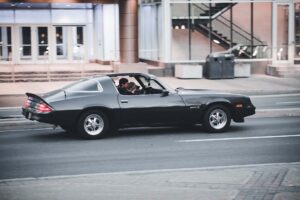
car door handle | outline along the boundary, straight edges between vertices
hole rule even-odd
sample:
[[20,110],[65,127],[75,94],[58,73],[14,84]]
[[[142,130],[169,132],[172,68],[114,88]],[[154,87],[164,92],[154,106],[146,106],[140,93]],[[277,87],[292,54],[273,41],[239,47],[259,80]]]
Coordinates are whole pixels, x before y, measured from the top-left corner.
[[121,100],[121,103],[128,103],[128,100]]

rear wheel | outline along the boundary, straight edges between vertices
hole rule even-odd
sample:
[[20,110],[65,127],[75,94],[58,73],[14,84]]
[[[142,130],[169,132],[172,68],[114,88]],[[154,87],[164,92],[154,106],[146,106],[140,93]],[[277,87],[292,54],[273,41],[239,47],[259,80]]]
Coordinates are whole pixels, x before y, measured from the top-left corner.
[[229,127],[231,122],[231,116],[228,108],[222,105],[215,105],[211,107],[205,112],[203,124],[205,127],[207,131],[214,133],[222,132],[226,131]]
[[109,129],[109,121],[105,113],[101,111],[97,110],[91,110],[82,114],[79,120],[77,129],[78,131],[79,136],[80,136],[87,139],[95,139],[102,138],[106,136]]

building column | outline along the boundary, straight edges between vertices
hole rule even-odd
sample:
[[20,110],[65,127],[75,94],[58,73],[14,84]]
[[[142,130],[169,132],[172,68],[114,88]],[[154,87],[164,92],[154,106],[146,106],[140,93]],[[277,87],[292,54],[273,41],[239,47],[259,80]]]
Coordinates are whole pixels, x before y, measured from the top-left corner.
[[138,1],[136,0],[121,0],[120,2],[119,0],[119,5],[120,21],[119,19],[120,27],[120,59],[121,63],[135,63],[139,62],[138,49]]
[[166,63],[171,61],[171,51],[172,47],[171,43],[172,39],[172,28],[171,13],[171,9],[170,0],[166,0],[162,1],[162,62],[164,62]]
[[294,2],[290,3],[289,4],[289,25],[288,41],[289,47],[288,51],[289,57],[289,62],[292,66],[294,64],[295,54],[295,42],[296,44],[295,37],[295,6]]

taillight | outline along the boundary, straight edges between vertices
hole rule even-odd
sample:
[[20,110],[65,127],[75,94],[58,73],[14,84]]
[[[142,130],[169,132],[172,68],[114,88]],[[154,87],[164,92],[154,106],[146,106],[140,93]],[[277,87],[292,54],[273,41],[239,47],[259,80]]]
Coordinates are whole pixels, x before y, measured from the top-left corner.
[[37,103],[36,110],[37,112],[42,113],[47,113],[52,112],[52,108],[46,104],[44,103],[39,103],[38,105]]
[[23,108],[29,108],[30,104],[30,101],[27,99],[26,99],[23,104]]

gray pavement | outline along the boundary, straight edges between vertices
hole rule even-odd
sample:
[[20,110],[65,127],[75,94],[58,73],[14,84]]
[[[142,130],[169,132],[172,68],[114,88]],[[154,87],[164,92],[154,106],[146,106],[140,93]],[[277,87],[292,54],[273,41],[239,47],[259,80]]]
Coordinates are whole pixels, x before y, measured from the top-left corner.
[[161,170],[95,174],[83,175],[34,178],[7,180],[0,180],[0,195],[2,200],[13,199],[32,200],[49,199],[53,200],[58,199],[88,200],[101,199],[128,199],[132,200],[139,199],[159,200],[164,199],[180,200],[184,199],[207,200],[296,200],[300,199],[300,163],[289,163],[291,164],[255,165],[207,168],[172,170]]

